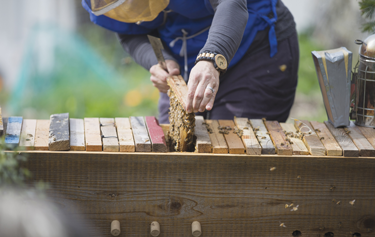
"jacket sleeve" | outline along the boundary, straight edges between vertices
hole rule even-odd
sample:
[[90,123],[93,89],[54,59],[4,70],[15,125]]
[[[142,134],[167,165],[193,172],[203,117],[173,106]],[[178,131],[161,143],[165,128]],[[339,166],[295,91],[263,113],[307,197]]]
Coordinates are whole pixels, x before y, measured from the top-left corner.
[[[135,62],[139,64],[147,70],[149,70],[153,65],[158,64],[158,62],[152,47],[146,35],[134,35],[118,34],[118,37],[122,46],[126,52],[128,52]],[[165,60],[173,60],[177,62],[169,52],[163,49],[163,53]]]
[[211,27],[209,31],[208,38],[205,45],[201,50],[200,53],[205,51],[216,52],[224,55],[228,62],[229,63],[234,56],[241,42],[248,19],[247,0],[210,0],[211,5],[215,12]]

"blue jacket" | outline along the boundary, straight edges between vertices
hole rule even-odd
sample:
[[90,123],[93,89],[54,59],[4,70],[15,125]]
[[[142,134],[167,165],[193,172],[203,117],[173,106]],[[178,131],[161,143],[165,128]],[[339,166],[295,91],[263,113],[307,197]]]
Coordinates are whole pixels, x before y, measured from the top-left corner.
[[[177,60],[183,70],[184,58],[181,52],[183,41],[182,39],[183,35],[182,29],[187,33],[187,37],[198,34],[194,37],[186,40],[188,66],[189,70],[194,66],[195,59],[206,42],[208,35],[208,30],[213,20],[214,12],[209,0],[170,0],[167,9],[172,10],[168,15],[165,23],[164,21],[164,12],[160,13],[157,18],[150,22],[143,22],[138,25],[134,23],[126,23],[114,20],[104,15],[96,16],[91,12],[90,0],[82,0],[82,5],[90,14],[90,18],[92,22],[109,30],[123,34],[148,34],[157,32],[162,41],[169,47],[173,57]],[[240,61],[253,41],[257,32],[270,27],[269,34],[269,38],[271,49],[271,57],[275,55],[277,51],[277,41],[275,31],[275,23],[277,19],[276,10],[276,4],[278,0],[248,0],[247,4],[249,15],[248,20],[240,46],[230,63],[229,68],[233,66]],[[266,16],[272,13],[274,17],[270,19]]]

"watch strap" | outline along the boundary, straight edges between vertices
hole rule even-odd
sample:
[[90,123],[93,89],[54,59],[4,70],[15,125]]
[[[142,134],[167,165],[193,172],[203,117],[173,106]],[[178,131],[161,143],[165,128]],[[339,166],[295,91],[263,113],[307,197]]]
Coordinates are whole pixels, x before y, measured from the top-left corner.
[[215,57],[216,58],[218,56],[223,57],[225,60],[226,61],[225,57],[223,55],[212,52],[203,52],[198,55],[196,59],[195,64],[200,61],[209,61],[213,62],[213,64],[216,70],[218,70],[220,73],[221,74],[225,73],[227,69],[227,66],[225,69],[221,68],[217,65]]

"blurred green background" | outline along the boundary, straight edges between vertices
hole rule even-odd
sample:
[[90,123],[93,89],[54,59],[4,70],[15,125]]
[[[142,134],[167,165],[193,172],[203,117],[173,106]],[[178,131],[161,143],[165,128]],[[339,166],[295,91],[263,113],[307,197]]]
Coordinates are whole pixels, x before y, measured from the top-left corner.
[[[54,22],[40,21],[28,29],[24,43],[19,69],[12,85],[5,87],[0,79],[0,105],[3,109],[5,116],[18,115],[28,118],[45,119],[51,114],[69,112],[71,117],[119,117],[157,115],[157,105],[159,94],[149,80],[149,73],[144,69],[136,64],[124,51],[118,41],[115,34],[91,23],[87,14],[78,1],[74,2],[76,19],[77,23],[74,30],[65,29]],[[326,115],[312,57],[310,51],[336,48],[342,46],[351,46],[354,35],[344,36],[348,40],[343,40],[342,33],[330,30],[340,23],[340,18],[330,24],[323,13],[319,17],[320,21],[311,22],[310,26],[299,32],[300,54],[299,79],[296,98],[290,117],[295,118],[322,121],[326,120]],[[335,1],[331,5],[334,10],[342,5],[341,1]],[[348,7],[354,10],[358,16],[358,6],[353,4]],[[321,24],[326,24],[327,32],[322,31]],[[332,12],[328,10],[327,17],[332,16]],[[353,56],[353,61],[356,62],[357,58]],[[317,3],[317,11],[321,12]]]

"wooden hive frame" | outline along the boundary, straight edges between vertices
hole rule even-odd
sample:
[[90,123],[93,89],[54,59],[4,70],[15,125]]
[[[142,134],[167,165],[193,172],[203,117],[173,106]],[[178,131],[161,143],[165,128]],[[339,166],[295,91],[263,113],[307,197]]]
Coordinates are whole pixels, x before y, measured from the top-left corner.
[[169,131],[169,138],[171,150],[180,151],[194,151],[195,147],[194,142],[194,134],[195,120],[194,113],[186,113],[185,109],[186,107],[186,98],[188,89],[186,83],[180,75],[178,76],[172,76],[167,79],[167,82],[170,87],[168,94],[170,98],[170,113],[169,119],[171,125]]

